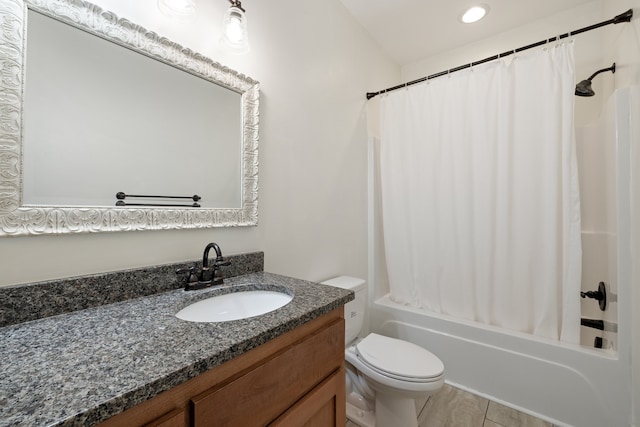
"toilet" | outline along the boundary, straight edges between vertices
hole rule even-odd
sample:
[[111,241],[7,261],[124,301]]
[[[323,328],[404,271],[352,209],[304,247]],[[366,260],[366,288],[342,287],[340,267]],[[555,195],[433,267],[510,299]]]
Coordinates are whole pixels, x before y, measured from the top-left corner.
[[421,347],[406,341],[372,333],[363,338],[357,336],[362,331],[366,301],[366,282],[362,279],[346,276],[340,276],[321,283],[355,291],[355,300],[345,304],[345,341],[347,418],[363,427],[417,427],[417,417],[415,405],[415,398],[423,398],[440,390],[444,383],[444,365],[438,357]]

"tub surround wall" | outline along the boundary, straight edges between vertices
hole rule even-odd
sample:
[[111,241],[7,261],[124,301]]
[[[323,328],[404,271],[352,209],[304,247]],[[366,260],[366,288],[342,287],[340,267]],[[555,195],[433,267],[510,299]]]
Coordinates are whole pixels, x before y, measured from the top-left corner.
[[[582,235],[582,292],[597,290],[600,281],[606,284],[608,301],[605,312],[600,310],[597,300],[585,298],[581,300],[581,318],[602,320],[618,325],[618,288],[617,265],[618,254],[617,249],[618,237],[617,212],[617,163],[616,154],[617,150],[615,124],[616,108],[613,104],[616,97],[610,96],[598,121],[588,126],[576,126],[576,147],[578,155]],[[605,332],[582,326],[581,331],[581,344],[593,348],[596,337],[603,338],[602,348],[612,351],[617,351],[617,334],[610,331]]]
[[[614,83],[616,89],[631,86],[640,86],[640,17],[640,0],[608,0],[603,3],[608,14],[613,10],[622,10],[633,8],[635,16],[630,24],[610,26],[605,33],[605,63],[616,62],[617,68]],[[634,415],[632,425],[640,426],[640,341],[638,333],[640,329],[640,310],[635,309],[631,311],[632,321],[632,368],[633,380],[632,391],[634,406]],[[640,227],[636,224],[632,224],[632,260],[633,270],[631,278],[631,307],[640,307]],[[634,120],[632,124],[631,135],[632,154],[629,159],[632,167],[632,182],[638,183],[638,171],[640,167],[640,152],[636,149],[640,144],[640,122],[638,113],[640,106],[640,102],[636,101],[632,108]],[[632,218],[637,221],[640,204],[640,186],[634,185],[632,189]]]
[[[89,308],[160,293],[184,287],[184,277],[177,278],[176,269],[188,268],[195,264],[201,266],[201,260],[197,261],[167,264],[137,269],[133,269],[34,283],[23,285],[0,288],[0,327]],[[264,252],[224,256],[231,264],[220,269],[222,277],[229,278],[246,274],[264,271]]]

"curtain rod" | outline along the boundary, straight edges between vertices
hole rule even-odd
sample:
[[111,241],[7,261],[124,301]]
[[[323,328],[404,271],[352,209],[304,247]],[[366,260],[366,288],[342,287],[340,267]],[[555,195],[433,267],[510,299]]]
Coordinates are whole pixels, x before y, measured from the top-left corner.
[[612,24],[617,24],[625,22],[630,22],[633,16],[633,8],[609,20],[563,34],[528,45],[499,54],[477,61],[453,68],[392,87],[376,92],[368,92],[365,98],[370,99],[380,94],[403,88],[435,78],[466,69],[470,67],[488,62],[526,50],[547,44],[558,40],[589,31]]

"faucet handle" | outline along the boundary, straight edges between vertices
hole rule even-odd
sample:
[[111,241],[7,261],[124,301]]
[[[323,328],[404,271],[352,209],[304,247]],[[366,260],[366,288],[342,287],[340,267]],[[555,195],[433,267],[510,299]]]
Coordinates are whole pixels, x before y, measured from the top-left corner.
[[183,274],[187,273],[189,274],[186,281],[187,284],[193,283],[197,283],[199,280],[198,275],[196,271],[196,266],[194,265],[187,269],[180,269],[176,270],[176,274]]
[[216,258],[214,265],[216,267],[227,266],[231,265],[231,262],[226,260],[222,257]]

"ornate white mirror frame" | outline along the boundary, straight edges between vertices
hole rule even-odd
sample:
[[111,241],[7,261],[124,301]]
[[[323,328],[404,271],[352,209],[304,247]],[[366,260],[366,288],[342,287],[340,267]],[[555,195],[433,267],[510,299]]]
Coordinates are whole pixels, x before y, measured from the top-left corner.
[[[259,83],[186,48],[83,0],[1,0],[0,5],[0,237],[7,236],[171,229],[183,229],[258,225],[258,147]],[[147,56],[242,94],[242,188],[241,207],[237,209],[193,208],[128,208],[106,207],[23,206],[23,181],[23,115],[27,17],[28,8]]]

